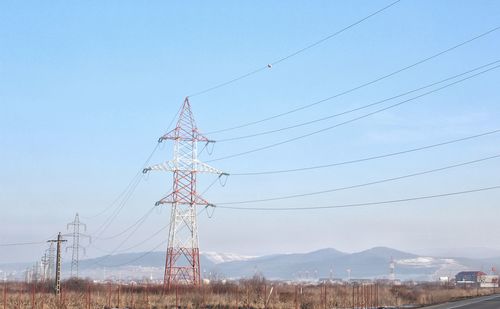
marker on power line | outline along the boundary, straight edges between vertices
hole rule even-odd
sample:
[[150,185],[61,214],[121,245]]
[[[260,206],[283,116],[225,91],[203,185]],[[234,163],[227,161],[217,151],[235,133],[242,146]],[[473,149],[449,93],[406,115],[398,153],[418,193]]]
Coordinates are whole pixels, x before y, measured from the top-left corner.
[[[436,86],[445,82],[453,80],[459,77],[468,75],[474,72],[494,65],[500,63],[500,60],[496,60],[486,64],[470,69],[454,75],[426,85],[418,87],[390,97],[367,104],[325,116],[318,118],[274,129],[262,131],[255,133],[231,137],[217,140],[218,143],[223,142],[228,142],[257,137],[270,134],[281,132],[288,130],[310,125],[318,122],[322,122],[327,120],[369,108],[414,93],[416,93],[422,90]],[[324,102],[335,98],[335,96],[330,96],[315,102]]]
[[333,38],[348,30],[381,13],[386,10],[400,2],[402,0],[396,0],[381,8],[358,20],[344,27],[339,30],[320,39],[306,46],[294,51],[293,52],[265,65],[226,81],[220,83],[208,88],[199,91],[191,94],[187,97],[192,97],[201,95],[228,85],[236,82],[268,69],[270,69],[275,65],[285,61],[293,57],[319,45],[324,42]]
[[57,239],[50,240],[46,241],[52,243],[57,243],[56,250],[57,254],[56,255],[56,270],[54,287],[54,291],[57,296],[61,295],[60,294],[61,288],[60,284],[61,274],[61,243],[68,241],[63,239],[61,234],[59,231],[57,238]]
[[80,238],[83,237],[88,239],[89,243],[91,242],[91,236],[84,234],[80,232],[80,227],[83,227],[86,232],[86,224],[80,221],[78,212],[76,213],[74,221],[67,224],[67,229],[71,229],[69,228],[73,226],[73,230],[71,234],[67,234],[63,235],[72,237],[72,242],[71,246],[66,248],[66,250],[71,249],[72,253],[71,272],[71,277],[75,277],[78,278],[79,274],[79,262],[80,250],[83,250],[83,254],[86,254],[86,250],[85,247],[80,246]]
[[436,58],[488,35],[496,31],[500,30],[500,25],[494,28],[459,43],[444,50],[413,63],[386,74],[367,82],[336,94],[324,100],[317,101],[309,104],[297,107],[293,109],[269,116],[264,118],[217,130],[209,132],[207,134],[212,134],[230,131],[254,125],[281,117],[304,110],[324,102],[350,93],[374,84],[378,82],[386,79],[405,71]]

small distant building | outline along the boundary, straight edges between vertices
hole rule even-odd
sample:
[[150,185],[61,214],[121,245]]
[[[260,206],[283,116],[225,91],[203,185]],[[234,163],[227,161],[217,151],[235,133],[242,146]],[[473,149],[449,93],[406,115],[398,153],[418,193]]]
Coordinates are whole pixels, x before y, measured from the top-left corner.
[[464,272],[459,272],[455,277],[456,284],[478,284],[480,281],[480,277],[484,276],[487,274],[481,271],[462,271]]
[[443,285],[446,285],[450,283],[450,278],[447,276],[442,276],[438,278],[438,282]]
[[393,285],[398,286],[402,284],[401,280],[397,279],[393,280],[387,279],[378,279],[375,281],[379,284],[386,285]]
[[479,283],[481,288],[497,288],[499,285],[499,276],[497,275],[484,275],[479,277]]
[[369,279],[352,279],[351,278],[350,283],[355,284],[362,285],[366,285],[373,284],[374,282],[373,280]]
[[319,278],[319,283],[326,284],[344,284],[344,280],[341,278]]

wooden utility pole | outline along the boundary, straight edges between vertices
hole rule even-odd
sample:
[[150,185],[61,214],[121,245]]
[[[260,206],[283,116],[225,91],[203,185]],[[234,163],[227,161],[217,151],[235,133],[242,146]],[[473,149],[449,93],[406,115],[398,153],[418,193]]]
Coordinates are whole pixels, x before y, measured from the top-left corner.
[[54,287],[56,295],[60,295],[61,289],[60,281],[61,275],[61,244],[62,242],[66,242],[68,240],[63,240],[62,237],[61,233],[59,231],[57,238],[57,239],[52,240],[48,240],[48,242],[53,242],[57,243],[56,256],[56,268],[55,285]]

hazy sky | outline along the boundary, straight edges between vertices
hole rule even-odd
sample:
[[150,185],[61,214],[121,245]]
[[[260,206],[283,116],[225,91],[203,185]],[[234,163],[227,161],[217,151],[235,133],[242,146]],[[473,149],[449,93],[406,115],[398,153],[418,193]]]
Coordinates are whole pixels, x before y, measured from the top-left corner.
[[[139,169],[187,95],[259,68],[341,29],[392,2],[378,1],[196,1],[192,2],[78,1],[1,1],[0,12],[0,243],[42,241],[65,230],[77,211],[92,235],[113,211],[89,218],[106,208],[126,186]],[[418,1],[404,0],[382,13],[317,46],[251,77],[190,99],[200,131],[214,131],[280,113],[340,93],[432,55],[500,25],[500,1]],[[211,219],[203,212],[199,218],[200,250],[256,254],[314,250],[330,246],[348,252],[380,245],[411,251],[427,248],[482,247],[499,248],[499,190],[473,194],[381,206],[289,212],[258,212],[217,209]],[[209,163],[229,173],[283,169],[333,163],[404,150],[500,129],[500,68],[398,107],[304,139],[235,158]],[[219,203],[325,190],[409,174],[500,154],[499,133],[455,144],[379,160],[288,174],[230,177],[225,187],[216,184],[204,195],[209,202]],[[500,59],[500,29],[441,56],[365,88],[287,116],[237,130],[207,135],[218,140],[284,127],[351,109],[399,94]],[[467,166],[392,182],[304,198],[242,205],[260,207],[301,207],[370,202],[450,192],[500,185],[500,158]],[[102,236],[113,236],[143,216],[171,188],[171,174],[156,172],[140,183],[130,200]],[[91,257],[106,254],[124,242],[119,251],[149,251],[167,237],[166,231],[144,242],[169,221],[168,204],[152,213],[128,240],[125,235],[106,242],[95,238],[87,253]],[[286,131],[242,140],[217,143],[211,156],[204,152],[201,158],[206,161],[263,146],[314,131],[371,112],[374,108]],[[43,254],[45,245],[0,248],[0,261],[33,261]],[[151,164],[169,160],[172,155],[172,145],[167,143],[151,158]],[[198,186],[202,192],[215,178],[203,175]],[[381,107],[404,100],[385,102]]]

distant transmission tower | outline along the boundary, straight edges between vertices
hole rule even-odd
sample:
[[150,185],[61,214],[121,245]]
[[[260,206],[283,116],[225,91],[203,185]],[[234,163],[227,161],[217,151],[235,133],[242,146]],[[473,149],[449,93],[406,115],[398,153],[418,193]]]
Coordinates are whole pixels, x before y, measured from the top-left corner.
[[41,259],[42,278],[43,283],[44,282],[48,280],[48,257],[47,252],[45,252]]
[[197,286],[201,283],[196,209],[196,205],[211,205],[200,196],[197,191],[197,173],[209,173],[222,175],[226,174],[198,160],[197,142],[213,143],[198,132],[188,98],[185,98],[176,127],[171,131],[159,138],[159,142],[170,140],[174,140],[174,157],[172,161],[152,166],[144,169],[144,174],[153,169],[173,172],[173,190],[170,194],[156,203],[156,205],[167,203],[172,204],[165,268],[164,279],[164,289],[176,284],[187,284]]
[[389,280],[391,281],[395,281],[395,263],[393,258],[391,257],[390,263],[389,266]]
[[47,257],[47,264],[48,262],[47,269],[47,278],[49,281],[54,279],[54,273],[55,267],[54,269],[55,263],[55,250],[54,243],[52,242],[49,243],[49,247],[46,251]]
[[79,274],[79,264],[80,250],[83,250],[83,254],[86,255],[86,249],[80,245],[80,238],[84,237],[88,239],[89,243],[91,242],[91,236],[80,233],[80,228],[83,227],[86,232],[86,225],[80,221],[78,213],[77,212],[74,221],[67,224],[67,229],[70,230],[72,226],[72,234],[67,234],[63,235],[72,237],[72,242],[71,246],[67,247],[66,250],[71,249],[72,253],[71,270],[71,277],[75,277],[78,278]]

